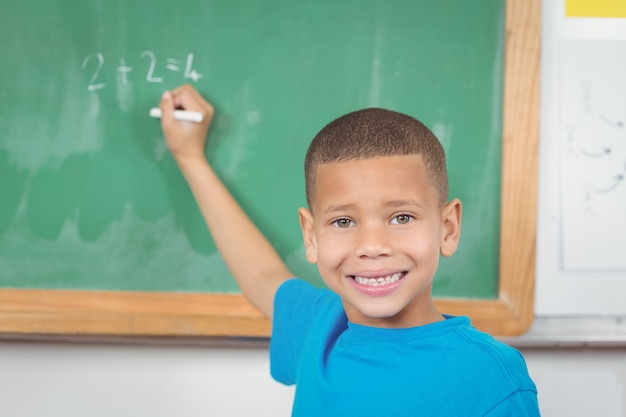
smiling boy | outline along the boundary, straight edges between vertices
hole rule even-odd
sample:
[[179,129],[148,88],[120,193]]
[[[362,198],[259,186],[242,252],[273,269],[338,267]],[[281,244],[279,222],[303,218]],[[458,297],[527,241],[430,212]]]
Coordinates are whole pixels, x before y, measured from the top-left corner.
[[[422,123],[407,115],[383,109],[366,109],[347,114],[326,125],[313,139],[305,159],[307,207],[298,210],[308,261],[317,264],[322,279],[329,289],[318,289],[292,275],[272,247],[244,213],[210,167],[204,155],[204,142],[214,110],[191,86],[183,86],[164,94],[161,103],[162,125],[169,148],[190,187],[217,246],[246,298],[273,321],[270,349],[272,377],[285,384],[296,384],[293,416],[539,416],[536,391],[520,353],[472,327],[468,318],[442,315],[435,306],[431,290],[440,255],[453,256],[460,239],[461,203],[457,198],[449,201],[444,151],[436,137]],[[176,122],[172,114],[175,107],[204,113],[205,122],[195,125]]]

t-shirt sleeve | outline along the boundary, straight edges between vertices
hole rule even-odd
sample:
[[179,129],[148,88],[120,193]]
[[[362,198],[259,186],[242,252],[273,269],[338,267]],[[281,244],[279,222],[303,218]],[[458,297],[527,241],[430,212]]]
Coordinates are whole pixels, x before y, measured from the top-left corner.
[[291,279],[282,284],[277,291],[274,302],[274,309],[271,340],[270,341],[270,365],[272,377],[279,382],[289,385],[295,384],[297,376],[297,364],[305,341],[314,323],[319,317],[324,305],[335,300],[334,294],[327,290],[317,288],[302,279]]

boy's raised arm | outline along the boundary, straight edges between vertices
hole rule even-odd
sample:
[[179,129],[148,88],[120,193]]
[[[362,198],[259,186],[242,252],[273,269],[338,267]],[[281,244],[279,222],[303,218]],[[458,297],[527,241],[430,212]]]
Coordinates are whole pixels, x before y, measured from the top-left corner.
[[[162,114],[161,123],[167,145],[192,192],[217,247],[245,297],[267,317],[272,319],[274,295],[280,284],[293,276],[272,246],[248,217],[226,188],[208,163],[204,153],[206,137],[214,112],[213,108],[191,85],[185,85],[163,94],[160,106]],[[181,109],[203,113],[202,123],[179,122],[174,117],[174,109]]]

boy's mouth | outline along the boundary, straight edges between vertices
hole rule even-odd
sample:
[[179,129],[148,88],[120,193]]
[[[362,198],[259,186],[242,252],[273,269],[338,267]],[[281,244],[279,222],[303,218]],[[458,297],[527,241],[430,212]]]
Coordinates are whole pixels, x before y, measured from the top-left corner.
[[397,282],[405,276],[407,272],[403,271],[404,272],[400,272],[385,276],[373,278],[357,276],[354,275],[350,276],[357,284],[375,287],[389,285]]

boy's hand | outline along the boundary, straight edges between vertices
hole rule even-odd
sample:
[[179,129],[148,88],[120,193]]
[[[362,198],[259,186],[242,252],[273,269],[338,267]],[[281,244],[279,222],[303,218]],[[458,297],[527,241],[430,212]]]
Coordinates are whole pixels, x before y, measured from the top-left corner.
[[[179,163],[185,160],[196,158],[204,158],[204,149],[207,133],[214,114],[214,108],[190,85],[184,85],[167,92],[163,94],[160,104],[162,114],[161,123],[167,146],[175,159]],[[204,117],[201,123],[178,121],[174,118],[174,110],[181,110],[200,112]]]

